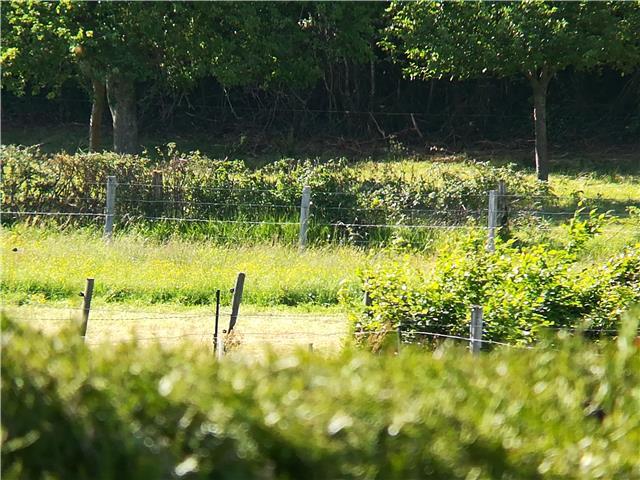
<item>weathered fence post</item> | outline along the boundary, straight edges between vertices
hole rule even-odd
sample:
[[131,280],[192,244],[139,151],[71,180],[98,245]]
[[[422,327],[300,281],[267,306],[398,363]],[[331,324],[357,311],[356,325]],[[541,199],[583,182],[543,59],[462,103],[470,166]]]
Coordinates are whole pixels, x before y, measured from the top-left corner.
[[163,209],[162,198],[163,200],[163,172],[160,170],[154,170],[152,173],[152,198],[154,202],[153,209],[153,214],[156,216],[161,216]]
[[86,334],[88,326],[89,316],[93,290],[94,284],[94,278],[87,278],[84,291],[82,294],[83,298],[82,311],[82,316],[81,335],[86,342]]
[[[223,335],[218,335],[216,342],[215,355],[216,353],[216,359],[219,360],[224,356],[224,348]],[[223,330],[223,334],[227,331]]]
[[498,183],[498,187],[497,191],[498,197],[498,210],[499,214],[498,219],[498,225],[501,227],[506,227],[508,224],[508,204],[507,195],[506,184],[504,180],[500,180]]
[[498,206],[497,201],[498,197],[496,189],[489,192],[488,213],[488,236],[487,247],[486,247],[489,252],[495,252],[495,236],[497,224],[498,214]]
[[309,343],[308,345],[308,349],[311,354],[314,350],[314,345],[313,343]]
[[367,290],[364,291],[363,303],[365,307],[369,307],[373,304],[372,303],[369,291]]
[[245,277],[245,273],[238,273],[238,274],[235,286],[232,291],[233,292],[232,307],[229,326],[227,333],[230,333],[233,329],[237,321],[239,309],[242,297]]
[[220,297],[220,290],[216,290],[216,298],[215,317],[214,328],[213,343],[213,347],[215,353],[218,347],[219,325],[219,319]]
[[309,216],[311,193],[311,189],[308,185],[303,187],[302,196],[300,210],[300,220],[299,241],[299,245],[300,249],[306,248],[307,240],[308,222]]
[[472,306],[471,314],[470,335],[470,349],[473,354],[477,354],[480,352],[482,340],[483,320],[483,311],[481,306],[474,305],[476,306]]
[[104,234],[105,238],[109,239],[112,237],[116,202],[116,190],[117,182],[115,176],[107,176],[106,193],[106,198],[105,221]]

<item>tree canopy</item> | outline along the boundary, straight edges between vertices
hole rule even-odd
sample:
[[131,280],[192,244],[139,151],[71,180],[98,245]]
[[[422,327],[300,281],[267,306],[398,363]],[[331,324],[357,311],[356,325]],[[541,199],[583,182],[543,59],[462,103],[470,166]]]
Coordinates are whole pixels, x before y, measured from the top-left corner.
[[416,2],[394,2],[389,9],[390,23],[386,29],[387,36],[381,44],[398,60],[403,62],[405,75],[414,79],[444,78],[463,79],[489,75],[501,77],[524,75],[531,83],[534,95],[536,127],[536,167],[540,178],[546,181],[548,173],[548,159],[546,133],[546,96],[548,84],[555,74],[567,68],[590,69],[608,65],[621,70],[629,70],[640,65],[640,2],[547,2],[535,1],[513,2],[437,2],[420,0]]
[[3,79],[9,89],[21,93],[28,87],[33,93],[45,88],[54,94],[64,82],[74,77],[89,79],[94,82],[94,102],[98,101],[105,82],[114,121],[114,146],[117,151],[132,151],[136,149],[135,83],[148,80],[174,88],[187,88],[200,78],[213,75],[224,86],[254,84],[268,87],[282,84],[306,86],[322,75],[321,62],[344,54],[355,60],[366,60],[371,52],[372,12],[379,9],[369,4],[328,6],[324,5],[269,2],[89,2],[10,2],[5,9],[3,20],[4,41],[2,53]]
[[[640,64],[640,2],[432,2],[208,2],[62,2],[19,1],[3,3],[1,51],[3,90],[17,94],[45,92],[54,97],[62,86],[77,82],[87,88],[93,103],[90,124],[92,148],[99,148],[100,123],[107,100],[113,121],[114,149],[121,152],[137,150],[137,106],[156,93],[182,95],[212,78],[223,90],[246,86],[246,96],[262,101],[256,93],[271,92],[276,104],[286,93],[305,112],[312,89],[326,112],[386,109],[391,103],[399,110],[430,114],[435,78],[444,83],[485,77],[527,79],[532,89],[536,139],[536,164],[540,179],[546,179],[548,167],[546,108],[549,81],[561,72],[606,69],[637,72]],[[371,114],[363,117],[369,129],[386,135]],[[423,80],[430,80],[428,95],[410,93],[424,90]],[[422,137],[416,119],[411,116],[412,128]],[[408,119],[398,114],[396,126]]]

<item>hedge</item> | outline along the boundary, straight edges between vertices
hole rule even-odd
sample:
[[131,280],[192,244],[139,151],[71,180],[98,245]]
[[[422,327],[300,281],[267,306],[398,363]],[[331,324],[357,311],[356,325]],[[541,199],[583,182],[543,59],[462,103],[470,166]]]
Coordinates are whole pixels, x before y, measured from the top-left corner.
[[233,479],[439,479],[640,478],[640,354],[632,339],[638,322],[629,319],[618,341],[597,345],[574,338],[558,339],[555,347],[532,350],[506,349],[475,356],[454,345],[442,345],[431,354],[406,348],[398,357],[350,351],[328,358],[306,352],[284,357],[268,353],[258,358],[229,357],[218,363],[209,352],[187,347],[171,351],[131,344],[88,350],[73,331],[49,338],[4,318],[3,323],[2,400],[2,476],[7,479],[208,478]]

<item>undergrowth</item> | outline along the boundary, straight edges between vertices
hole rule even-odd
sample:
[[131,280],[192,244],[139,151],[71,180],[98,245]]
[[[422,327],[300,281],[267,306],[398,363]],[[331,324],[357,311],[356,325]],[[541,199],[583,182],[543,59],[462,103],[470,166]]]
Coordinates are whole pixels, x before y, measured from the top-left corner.
[[[432,236],[429,229],[398,229],[371,225],[465,225],[469,222],[483,221],[488,192],[503,180],[511,194],[532,196],[549,193],[548,186],[514,170],[511,166],[494,167],[486,163],[464,161],[461,169],[442,164],[425,164],[420,175],[392,165],[364,168],[350,163],[344,158],[325,161],[283,159],[256,169],[249,168],[243,160],[209,159],[198,152],[181,153],[172,144],[155,160],[142,156],[117,155],[112,153],[43,154],[36,148],[2,147],[2,209],[7,212],[71,213],[80,215],[7,214],[2,217],[5,224],[17,221],[33,224],[52,223],[57,226],[100,225],[105,207],[107,175],[117,177],[116,230],[134,231],[164,240],[176,234],[184,238],[201,239],[223,243],[262,241],[294,242],[298,235],[302,186],[311,186],[312,202],[308,236],[311,244],[353,243],[387,245],[400,236],[426,245]],[[162,174],[162,185],[153,186],[154,172]]]
[[[505,241],[497,240],[495,251],[488,251],[485,238],[475,234],[440,251],[434,267],[427,270],[410,262],[408,257],[400,257],[394,262],[376,263],[360,272],[361,288],[369,293],[370,305],[363,306],[346,295],[345,302],[351,306],[353,325],[363,342],[376,349],[381,345],[380,334],[396,336],[398,330],[404,333],[403,337],[418,343],[432,344],[438,334],[468,336],[471,307],[478,304],[484,311],[483,340],[529,345],[536,342],[557,328],[584,329],[587,335],[596,338],[615,334],[621,315],[635,303],[640,303],[640,243],[629,245],[605,259],[592,262],[580,261],[589,242],[601,232],[606,222],[606,215],[592,211],[585,217],[579,209],[564,229],[564,240],[561,244],[528,243],[512,239]],[[369,337],[366,332],[377,332]]]

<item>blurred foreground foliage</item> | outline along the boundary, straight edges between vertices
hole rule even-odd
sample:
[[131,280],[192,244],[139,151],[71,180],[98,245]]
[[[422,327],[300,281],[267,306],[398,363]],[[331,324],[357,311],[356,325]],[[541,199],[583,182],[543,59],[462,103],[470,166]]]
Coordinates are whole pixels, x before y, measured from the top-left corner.
[[455,345],[444,344],[429,353],[408,348],[395,358],[350,350],[328,358],[303,352],[283,358],[270,354],[254,359],[230,356],[217,363],[209,351],[186,348],[172,351],[129,344],[89,350],[73,330],[50,338],[5,318],[2,327],[2,476],[8,479],[191,478],[251,479],[336,478],[403,479],[422,478],[459,479],[516,478],[636,478],[640,477],[640,355],[634,339],[637,323],[629,316],[618,339],[598,345],[575,337],[556,339],[554,348],[500,350],[474,357]]

